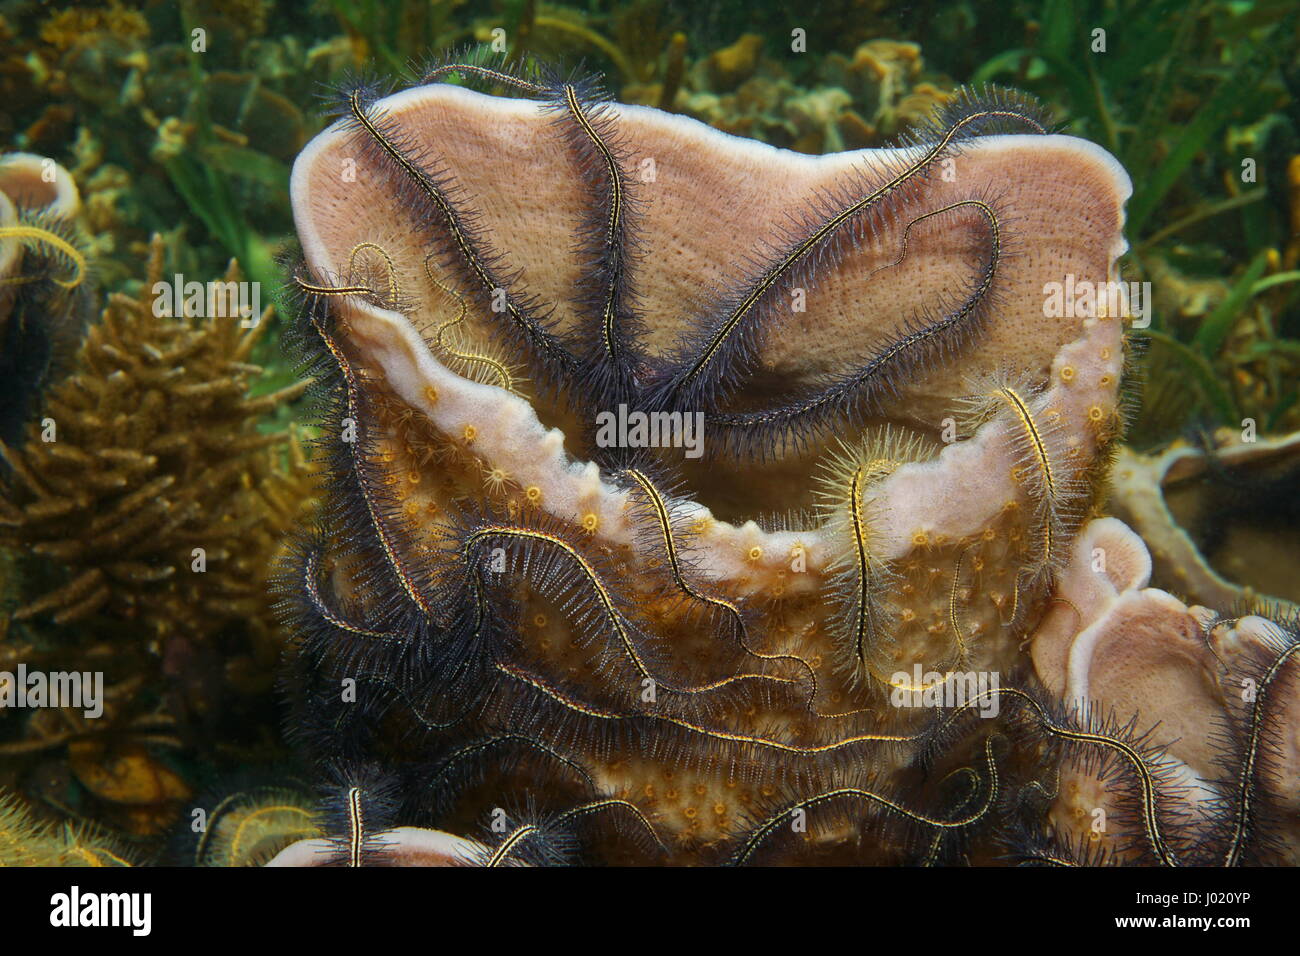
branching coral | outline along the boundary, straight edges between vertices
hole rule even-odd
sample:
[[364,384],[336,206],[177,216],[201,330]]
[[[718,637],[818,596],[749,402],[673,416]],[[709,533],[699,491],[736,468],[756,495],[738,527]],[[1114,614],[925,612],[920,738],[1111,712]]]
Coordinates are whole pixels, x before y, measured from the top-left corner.
[[[302,505],[295,481],[304,469],[299,461],[292,480],[269,451],[292,443],[288,434],[260,433],[257,423],[271,410],[302,392],[302,384],[266,396],[250,397],[248,384],[261,370],[246,362],[263,324],[244,330],[237,318],[156,316],[153,285],[161,280],[163,246],[156,241],[143,294],[135,298],[117,294],[87,337],[76,372],[47,398],[44,421],[31,424],[23,450],[3,449],[11,473],[5,488],[3,520],[5,541],[66,568],[66,581],[15,611],[19,621],[49,614],[56,624],[68,624],[100,611],[142,621],[154,638],[210,634],[228,619],[258,616],[258,563],[274,551],[277,531],[293,520]],[[224,281],[238,281],[233,270]]]
[[[167,315],[173,297],[162,277],[165,247],[155,238],[143,288],[137,296],[112,295],[100,320],[92,324],[67,377],[49,390],[20,447],[1,446],[0,541],[19,560],[7,594],[10,637],[0,649],[3,666],[104,672],[103,718],[87,721],[75,708],[37,709],[0,744],[0,753],[34,756],[67,746],[70,772],[93,795],[126,808],[170,805],[190,792],[186,783],[147,753],[152,745],[175,747],[221,725],[233,712],[267,706],[283,635],[272,616],[265,585],[285,532],[312,507],[316,480],[294,432],[266,430],[269,415],[302,392],[305,382],[262,395],[250,394],[261,371],[248,357],[267,324],[265,314],[247,324],[207,302],[202,314]],[[151,831],[159,824],[128,809],[131,827]],[[233,264],[224,282],[235,284],[240,276]],[[242,741],[238,734],[225,735],[230,747]]]

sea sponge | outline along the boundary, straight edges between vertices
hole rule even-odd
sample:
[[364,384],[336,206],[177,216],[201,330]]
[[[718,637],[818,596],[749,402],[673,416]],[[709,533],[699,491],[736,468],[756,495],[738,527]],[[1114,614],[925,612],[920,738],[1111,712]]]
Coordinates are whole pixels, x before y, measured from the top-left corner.
[[1245,441],[1239,432],[1223,428],[1213,438],[1212,447],[1202,448],[1179,441],[1156,453],[1144,454],[1120,448],[1112,475],[1109,508],[1140,535],[1152,552],[1157,582],[1190,603],[1225,609],[1258,603],[1295,605],[1300,598],[1290,559],[1296,546],[1294,493],[1300,468],[1300,433],[1280,436],[1252,435]]
[[[1296,671],[1297,629],[1294,614],[1273,621],[1253,613],[1226,619],[1208,608],[1186,605],[1166,592],[1147,586],[1153,562],[1142,540],[1116,518],[1094,520],[1080,533],[1071,563],[1064,571],[1051,609],[1033,636],[1031,650],[1038,678],[1074,712],[1101,715],[1113,725],[1127,726],[1146,749],[1151,777],[1165,791],[1155,807],[1169,832],[1168,851],[1186,861],[1231,865],[1243,861],[1295,864],[1300,857],[1300,802],[1294,782],[1300,777],[1300,683]],[[1084,847],[1083,860],[1139,859],[1143,826],[1133,813],[1135,778],[1125,771],[1106,773],[1095,763],[1070,763],[1063,767],[1049,815],[1058,847]]]
[[12,443],[21,441],[21,430],[43,388],[66,372],[81,335],[94,298],[85,240],[75,222],[80,206],[79,192],[69,172],[50,159],[27,153],[0,155],[0,440]]
[[[367,865],[400,866],[457,866],[478,863],[485,857],[485,848],[480,844],[440,831],[411,827],[399,827],[374,833],[374,841],[380,848],[371,853]],[[335,843],[322,838],[294,842],[265,864],[271,867],[299,867],[335,865],[338,861],[338,849]]]
[[[746,862],[800,849],[814,859],[890,862],[964,858],[967,834],[997,806],[1010,771],[988,725],[944,731],[942,752],[930,762],[926,745],[952,670],[1019,680],[1028,668],[1021,644],[1044,609],[1119,432],[1123,334],[1117,310],[1047,314],[1044,287],[1069,275],[1098,285],[1114,279],[1128,181],[1113,159],[1086,142],[1046,134],[1040,111],[1012,93],[962,94],[905,148],[812,158],[725,136],[681,117],[588,99],[586,87],[487,72],[537,100],[507,100],[435,83],[375,101],[364,87],[347,91],[341,119],[298,157],[291,186],[306,263],[294,275],[304,297],[297,330],[321,385],[330,506],[278,581],[300,645],[292,677],[297,732],[322,756],[373,759],[403,776],[409,798],[397,820],[464,834],[479,828],[491,862],[557,859],[578,831],[603,861]],[[703,417],[706,438],[695,466],[679,444],[639,459],[597,428],[619,406]],[[331,836],[355,846],[381,837],[394,823],[369,820]],[[814,503],[817,485],[823,500],[812,518],[758,521],[766,508]],[[807,831],[783,826],[806,812]]]

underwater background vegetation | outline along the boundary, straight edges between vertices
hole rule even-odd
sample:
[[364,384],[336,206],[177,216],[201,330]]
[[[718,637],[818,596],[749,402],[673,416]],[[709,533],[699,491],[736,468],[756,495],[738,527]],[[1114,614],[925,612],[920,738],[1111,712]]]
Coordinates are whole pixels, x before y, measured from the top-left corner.
[[[288,302],[280,259],[295,246],[287,183],[294,156],[326,124],[320,94],[357,71],[409,82],[411,64],[443,50],[486,44],[503,28],[512,58],[581,66],[605,77],[614,99],[677,111],[729,132],[812,154],[886,145],[959,87],[995,83],[1035,94],[1061,131],[1095,141],[1117,156],[1132,177],[1123,278],[1152,283],[1152,325],[1134,335],[1142,353],[1143,402],[1126,438],[1134,452],[1157,452],[1179,441],[1212,450],[1219,429],[1286,435],[1300,431],[1300,14],[1289,0],[969,0],[898,3],[876,0],[571,1],[471,0],[189,0],[61,4],[0,0],[0,138],[4,151],[46,156],[68,170],[82,196],[75,227],[32,221],[22,227],[66,243],[33,241],[0,334],[0,672],[24,662],[54,670],[109,670],[107,718],[92,723],[66,712],[0,711],[0,861],[262,863],[290,838],[316,835],[306,783],[295,780],[274,681],[286,637],[265,590],[286,531],[310,510],[317,487],[300,445],[307,420],[293,358],[281,341],[289,320],[271,308],[254,334],[152,316],[149,289],[176,273],[205,280],[239,276],[261,284],[264,305]],[[1211,494],[1190,494],[1177,515],[1215,566],[1242,585],[1259,585],[1223,530],[1231,522],[1275,535],[1268,553],[1288,555],[1283,577],[1262,589],[1296,602],[1300,458],[1264,469],[1207,468]],[[192,805],[217,806],[239,823],[242,843],[216,825],[200,845],[174,837]],[[198,542],[242,557],[231,572],[180,585]],[[69,420],[57,461],[38,462],[42,408]],[[23,475],[54,469],[72,488],[93,474],[93,495],[46,495]],[[141,419],[129,434],[103,426],[117,408]],[[806,53],[792,50],[792,30],[806,30]],[[1106,54],[1087,54],[1101,30]]]

